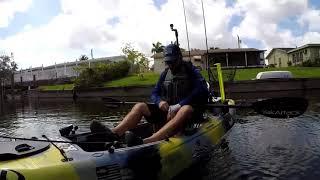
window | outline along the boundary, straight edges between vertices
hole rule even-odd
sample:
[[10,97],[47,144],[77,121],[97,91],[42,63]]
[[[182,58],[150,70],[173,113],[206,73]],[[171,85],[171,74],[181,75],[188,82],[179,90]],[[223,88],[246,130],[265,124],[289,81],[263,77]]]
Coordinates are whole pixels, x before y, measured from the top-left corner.
[[264,52],[261,52],[260,55],[260,59],[264,59]]

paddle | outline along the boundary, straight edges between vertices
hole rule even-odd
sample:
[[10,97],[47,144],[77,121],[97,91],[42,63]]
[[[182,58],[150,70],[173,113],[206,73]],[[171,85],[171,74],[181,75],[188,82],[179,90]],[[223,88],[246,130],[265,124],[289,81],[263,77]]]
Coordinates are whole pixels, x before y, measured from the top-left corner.
[[[192,105],[195,107],[208,108],[252,108],[256,112],[262,115],[273,118],[290,118],[299,116],[303,114],[306,110],[308,106],[308,102],[305,98],[295,97],[284,97],[280,98],[275,98],[257,101],[252,103],[253,104],[245,105],[235,105],[213,104],[204,104],[202,105],[196,104]],[[114,105],[112,106],[107,106],[110,107],[117,107],[120,105],[131,104],[135,104],[139,102],[134,102],[120,101],[116,99],[112,98],[102,98],[106,105]],[[154,104],[152,103],[146,103],[149,104]]]

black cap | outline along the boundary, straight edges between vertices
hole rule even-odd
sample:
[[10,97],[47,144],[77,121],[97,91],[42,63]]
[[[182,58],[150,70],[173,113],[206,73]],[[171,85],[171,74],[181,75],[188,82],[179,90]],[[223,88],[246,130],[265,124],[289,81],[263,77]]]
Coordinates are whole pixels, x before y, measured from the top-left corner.
[[181,57],[181,51],[178,45],[174,44],[171,44],[167,45],[164,49],[164,61],[167,62],[173,62],[177,60]]

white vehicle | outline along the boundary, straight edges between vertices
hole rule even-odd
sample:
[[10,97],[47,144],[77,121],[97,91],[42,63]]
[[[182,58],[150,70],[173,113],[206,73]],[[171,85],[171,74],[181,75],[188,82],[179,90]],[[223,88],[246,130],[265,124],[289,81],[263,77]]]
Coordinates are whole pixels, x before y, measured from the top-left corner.
[[285,79],[292,78],[293,76],[291,72],[289,71],[266,71],[264,72],[259,72],[256,77],[256,79]]

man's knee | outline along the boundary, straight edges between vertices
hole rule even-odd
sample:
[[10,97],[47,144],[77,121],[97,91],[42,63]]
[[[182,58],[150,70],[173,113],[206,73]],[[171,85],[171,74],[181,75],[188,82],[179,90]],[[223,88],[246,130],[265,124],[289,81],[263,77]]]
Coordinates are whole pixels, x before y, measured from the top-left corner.
[[181,107],[180,111],[184,113],[187,113],[190,114],[188,113],[192,114],[194,110],[193,111],[193,107],[190,105],[185,105]]
[[148,115],[149,109],[148,111],[148,107],[146,103],[141,102],[136,104],[135,104],[133,108],[132,107],[132,111],[136,112],[137,113],[141,113],[145,115],[147,113]]

